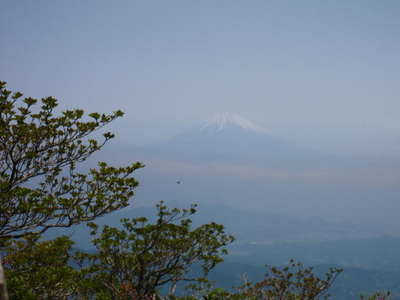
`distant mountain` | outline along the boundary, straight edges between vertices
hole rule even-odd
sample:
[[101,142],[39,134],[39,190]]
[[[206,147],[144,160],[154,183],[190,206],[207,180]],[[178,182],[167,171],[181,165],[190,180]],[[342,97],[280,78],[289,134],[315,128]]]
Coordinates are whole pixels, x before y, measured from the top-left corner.
[[[396,180],[398,176],[398,165],[384,164],[380,161],[361,158],[353,158],[333,157],[295,144],[275,136],[270,131],[238,115],[224,113],[215,116],[201,124],[166,141],[144,147],[133,147],[127,146],[107,148],[95,159],[124,164],[128,161],[141,161],[147,166],[136,173],[140,184],[132,203],[149,206],[160,200],[173,201],[177,207],[186,207],[188,203],[197,203],[210,206],[205,214],[226,225],[242,241],[313,241],[367,237],[383,234],[397,234],[399,224],[398,211],[400,207],[398,197],[400,190]],[[235,211],[228,210],[223,206],[234,207]]]
[[148,157],[154,157],[174,160],[195,162],[200,163],[209,162],[249,164],[263,165],[270,167],[287,167],[294,168],[300,166],[307,166],[310,164],[320,163],[327,157],[317,152],[291,143],[273,135],[267,130],[256,124],[236,114],[226,113],[222,113],[214,116],[199,126],[186,131],[164,142],[148,146],[142,149],[143,153]]
[[222,113],[216,114],[204,123],[200,128],[201,131],[206,131],[217,132],[231,128],[239,128],[243,130],[255,132],[265,132],[266,134],[267,130],[248,120],[244,118],[237,114],[224,112],[226,113]]

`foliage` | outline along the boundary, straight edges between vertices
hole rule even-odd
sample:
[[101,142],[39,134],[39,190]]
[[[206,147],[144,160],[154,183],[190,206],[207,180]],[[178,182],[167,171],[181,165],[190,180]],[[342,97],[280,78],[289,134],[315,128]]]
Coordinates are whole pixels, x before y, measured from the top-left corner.
[[391,293],[389,292],[376,292],[369,296],[362,295],[360,296],[360,300],[388,300],[392,299],[391,297]]
[[39,234],[52,227],[68,227],[85,221],[89,221],[110,212],[128,205],[128,200],[133,194],[133,189],[139,184],[131,175],[137,169],[143,167],[139,162],[126,167],[114,168],[102,162],[97,169],[91,169],[88,175],[76,172],[76,164],[85,160],[96,151],[100,150],[114,135],[108,132],[103,134],[103,142],[89,137],[93,133],[124,114],[119,110],[109,115],[94,113],[85,116],[83,110],[67,110],[56,115],[55,110],[58,105],[57,100],[52,97],[42,98],[40,105],[38,100],[29,97],[22,99],[22,94],[18,92],[14,93],[6,89],[6,82],[0,82],[0,239],[18,238],[31,234]]
[[324,278],[317,277],[312,267],[304,267],[301,263],[290,260],[289,265],[282,268],[278,268],[270,266],[269,271],[265,276],[265,279],[256,283],[247,282],[239,288],[239,294],[245,296],[250,299],[278,299],[307,300],[325,298],[325,299],[329,298],[329,294],[327,292],[336,278],[342,270],[337,268],[332,268],[326,273]]
[[71,267],[72,251],[73,242],[66,237],[60,237],[54,240],[38,242],[30,236],[23,240],[15,241],[7,247],[4,259],[4,265],[8,280],[8,285],[11,299],[70,299],[69,297],[76,293],[79,275],[79,271]]
[[[168,209],[161,201],[157,206],[157,220],[152,224],[145,218],[122,219],[122,229],[105,226],[100,233],[97,225],[91,224],[93,230],[92,234],[95,238],[93,242],[97,251],[92,254],[81,254],[81,261],[91,265],[86,269],[88,278],[100,285],[95,287],[96,293],[100,292],[111,295],[119,295],[117,299],[132,299],[132,297],[156,294],[159,287],[167,284],[171,285],[170,294],[174,292],[175,285],[180,281],[198,281],[204,279],[210,270],[222,261],[222,255],[227,253],[225,246],[233,241],[233,237],[226,234],[223,226],[215,223],[205,224],[192,229],[190,216],[196,212],[195,205],[188,209]],[[202,268],[203,277],[190,277],[189,272],[191,267],[196,264]]]
[[[236,288],[234,292],[228,291],[220,288],[204,290],[200,298],[197,292],[192,295],[194,296],[183,298],[185,300],[192,300],[201,298],[205,300],[287,300],[306,300],[327,299],[331,296],[327,292],[335,280],[342,270],[336,268],[332,268],[325,274],[324,278],[318,277],[314,272],[312,267],[305,267],[300,263],[290,260],[289,265],[282,268],[273,267],[269,267],[269,272],[265,275],[265,279],[255,283],[249,281],[244,277],[244,284]],[[201,288],[196,290],[201,292]]]

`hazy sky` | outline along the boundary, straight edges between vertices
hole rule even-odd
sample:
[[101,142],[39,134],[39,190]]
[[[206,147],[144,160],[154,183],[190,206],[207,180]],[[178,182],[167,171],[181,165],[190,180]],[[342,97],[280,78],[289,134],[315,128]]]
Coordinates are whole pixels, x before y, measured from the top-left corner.
[[172,135],[197,123],[215,113],[228,111],[241,114],[274,132],[292,138],[324,143],[327,148],[339,144],[353,143],[353,148],[364,148],[373,136],[379,144],[380,138],[400,149],[400,83],[400,0],[370,1],[366,0],[344,1],[194,1],[112,1],[2,0],[0,12],[0,79],[7,81],[10,89],[23,91],[26,95],[38,97],[53,95],[62,101],[63,106],[105,112],[122,108],[127,116],[115,124],[114,129],[124,139],[141,143]]

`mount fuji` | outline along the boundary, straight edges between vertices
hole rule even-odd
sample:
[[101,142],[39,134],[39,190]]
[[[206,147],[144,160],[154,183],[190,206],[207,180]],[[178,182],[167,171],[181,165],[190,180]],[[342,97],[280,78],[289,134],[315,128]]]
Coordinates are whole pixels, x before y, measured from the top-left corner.
[[263,128],[237,114],[225,112],[225,113],[216,114],[204,123],[204,125],[199,128],[203,131],[213,131],[217,132],[228,129],[228,128],[232,128],[236,127],[238,129],[255,132],[262,132],[266,133],[267,131]]
[[[113,160],[117,163],[133,159],[144,163],[146,167],[138,173],[138,180],[142,183],[135,199],[141,205],[145,206],[162,199],[176,207],[184,207],[189,203],[200,203],[204,209],[203,216],[228,225],[237,236],[254,241],[319,240],[366,236],[371,236],[380,232],[387,232],[388,222],[371,223],[370,219],[379,217],[382,205],[379,199],[374,196],[380,191],[380,185],[359,183],[369,179],[376,165],[367,165],[353,160],[324,154],[295,144],[276,136],[270,131],[236,114],[225,113],[219,114],[192,128],[163,142],[141,147],[113,148],[111,153],[103,151],[107,161]],[[391,218],[393,224],[397,224],[398,217],[393,207],[399,207],[397,190],[385,194],[392,208],[385,211],[385,219]],[[228,212],[224,205],[239,213],[233,218],[234,212]],[[221,212],[226,218],[214,214]],[[362,216],[357,220],[354,219],[354,215]],[[256,214],[262,215],[256,218]]]
[[215,162],[264,165],[270,167],[298,167],[301,165],[306,165],[313,161],[321,161],[321,155],[315,151],[298,146],[283,139],[275,136],[266,129],[248,120],[237,114],[229,113],[221,113],[215,115],[200,125],[175,136],[164,142],[148,146],[143,149],[147,156],[168,159],[201,163],[208,162]]

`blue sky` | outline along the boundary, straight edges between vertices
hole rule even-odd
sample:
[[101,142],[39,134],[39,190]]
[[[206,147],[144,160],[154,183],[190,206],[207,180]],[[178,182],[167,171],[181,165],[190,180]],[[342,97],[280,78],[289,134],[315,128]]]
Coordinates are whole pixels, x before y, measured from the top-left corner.
[[99,1],[22,1],[3,0],[0,12],[0,79],[8,82],[10,89],[23,91],[26,95],[38,97],[52,95],[60,99],[62,106],[104,112],[120,109],[126,111],[126,117],[115,124],[114,129],[124,140],[142,143],[170,136],[197,123],[215,113],[227,111],[238,113],[280,135],[321,146],[346,149],[348,143],[353,149],[364,148],[374,138],[377,144],[382,141],[400,149],[399,89],[400,67],[400,1],[347,1]]

